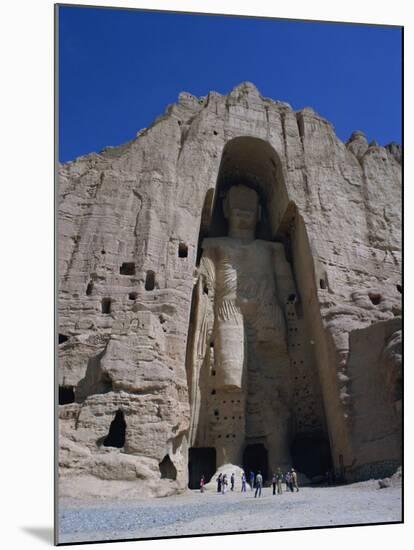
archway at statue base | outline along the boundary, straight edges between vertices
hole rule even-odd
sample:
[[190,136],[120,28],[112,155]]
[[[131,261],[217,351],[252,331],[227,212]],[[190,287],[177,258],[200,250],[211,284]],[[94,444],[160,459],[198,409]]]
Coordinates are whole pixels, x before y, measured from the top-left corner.
[[303,473],[310,480],[316,476],[325,476],[327,472],[332,470],[332,462],[329,442],[325,437],[317,435],[313,436],[307,434],[305,435],[297,435],[291,447],[291,454],[294,468],[299,472]]
[[212,447],[201,447],[199,448],[189,448],[189,458],[188,462],[189,480],[188,487],[191,489],[199,489],[201,476],[203,475],[206,483],[210,481],[216,470],[216,449]]
[[263,443],[256,443],[254,444],[248,444],[245,449],[243,455],[243,468],[245,472],[247,480],[249,483],[250,472],[252,471],[256,474],[260,471],[263,477],[264,484],[268,479],[268,451]]

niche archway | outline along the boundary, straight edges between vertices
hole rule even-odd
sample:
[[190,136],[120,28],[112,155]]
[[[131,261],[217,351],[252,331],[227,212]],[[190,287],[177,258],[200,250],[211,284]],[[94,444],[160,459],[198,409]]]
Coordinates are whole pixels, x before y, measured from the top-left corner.
[[[208,235],[213,237],[225,235],[227,231],[227,227],[222,210],[222,200],[228,189],[235,184],[242,183],[256,190],[259,195],[262,208],[261,219],[257,231],[257,238],[271,240],[275,238],[279,226],[289,203],[285,182],[285,177],[281,161],[278,154],[268,141],[248,136],[242,136],[230,140],[224,147],[220,164],[213,207],[211,213]],[[203,220],[209,217],[204,211]]]
[[202,208],[198,240],[197,261],[198,266],[201,257],[202,249],[202,242],[205,237],[217,237],[227,235],[227,223],[224,217],[222,206],[222,200],[230,187],[238,183],[242,183],[256,190],[260,197],[261,211],[261,220],[257,227],[256,237],[267,240],[274,240],[279,237],[281,224],[286,218],[286,212],[290,210],[291,206],[286,188],[284,171],[279,155],[269,142],[261,139],[249,136],[241,136],[228,141],[224,147],[221,159],[215,188],[210,188],[206,193]]
[[[282,163],[278,154],[268,141],[248,136],[241,136],[228,141],[223,150],[215,187],[207,189],[200,218],[200,228],[198,242],[197,265],[201,259],[203,239],[210,237],[220,237],[228,235],[227,223],[223,211],[223,198],[231,187],[241,183],[255,190],[259,196],[261,213],[255,236],[263,240],[276,240],[277,230],[289,205]],[[186,366],[191,412],[190,447],[195,449],[213,446],[214,437],[209,434],[208,424],[214,416],[214,423],[218,421],[218,411],[214,404],[216,393],[214,386],[215,369],[211,366],[214,361],[214,346],[203,336],[200,344],[197,336],[203,327],[203,312],[209,308],[208,302],[214,299],[214,288],[208,288],[207,279],[200,277],[193,291],[187,346]],[[192,470],[196,471],[201,462],[201,455],[194,450],[192,454]],[[220,449],[225,448],[222,440],[217,449],[217,457],[219,461],[225,456]],[[267,459],[261,458],[260,465],[263,470],[267,470]],[[221,433],[218,438],[224,439]]]
[[[198,261],[202,254],[203,238],[228,236],[228,228],[223,209],[223,200],[232,185],[243,184],[255,190],[259,197],[261,209],[260,221],[256,230],[256,239],[283,242],[287,260],[291,265],[297,291],[294,296],[289,321],[290,334],[295,336],[289,343],[292,351],[292,360],[297,371],[291,392],[297,395],[306,390],[309,395],[309,404],[324,402],[320,392],[320,382],[315,360],[309,342],[313,340],[312,328],[304,318],[302,296],[316,295],[316,288],[309,288],[314,276],[311,252],[307,239],[305,224],[294,201],[289,198],[286,185],[286,172],[278,153],[269,142],[255,137],[241,136],[228,141],[223,150],[215,188],[210,188],[206,193],[200,218],[199,248],[197,256]],[[209,430],[209,422],[217,423],[218,419],[213,396],[214,349],[209,348],[208,330],[202,339],[203,347],[198,344],[197,335],[202,327],[202,310],[209,307],[209,301],[214,300],[214,288],[204,291],[203,274],[198,280],[193,294],[186,360],[187,378],[190,390],[191,424],[190,445],[193,449],[216,446],[219,467],[226,453],[221,434],[216,437]],[[292,397],[291,411],[295,419],[290,430],[289,441],[300,435],[306,436],[318,429],[327,440],[325,413],[322,407],[315,407],[314,423],[302,427],[301,419],[304,414],[301,407]],[[250,465],[267,472],[268,467],[265,449],[256,446],[247,450],[249,462],[257,455],[258,463]],[[312,371],[312,383],[303,380],[302,371]],[[303,347],[305,361],[298,356]],[[311,444],[319,448],[316,441],[310,436]],[[307,317],[315,318],[319,312],[314,310],[312,317],[308,313]],[[259,437],[259,432],[248,437]],[[271,444],[268,452],[273,453]],[[194,455],[196,462],[201,459]]]

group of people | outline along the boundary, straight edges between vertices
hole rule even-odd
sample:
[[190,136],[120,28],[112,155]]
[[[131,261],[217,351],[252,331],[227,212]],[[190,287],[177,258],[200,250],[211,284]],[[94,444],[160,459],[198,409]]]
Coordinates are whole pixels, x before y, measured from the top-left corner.
[[[299,491],[297,476],[296,471],[292,468],[284,474],[279,467],[276,472],[272,476],[272,481],[273,495],[278,494],[282,494],[283,490],[282,487],[283,481],[286,485],[286,491]],[[235,485],[235,473],[233,472],[228,480],[227,473],[219,473],[216,479],[217,487],[217,492],[224,494],[227,492],[229,484],[231,491],[234,491]],[[260,470],[256,474],[252,471],[250,471],[249,478],[251,491],[255,490],[254,498],[260,497],[262,492],[263,484],[263,477]],[[247,479],[244,470],[241,475],[241,492],[246,492],[247,488]],[[204,492],[205,481],[204,474],[200,481],[200,491]]]
[[276,493],[276,487],[278,494],[282,494],[283,490],[282,489],[282,484],[284,480],[286,487],[286,491],[294,492],[294,490],[299,491],[297,476],[296,471],[292,468],[284,474],[283,474],[280,468],[278,468],[277,472],[273,474],[272,479],[273,495],[277,494]]
[[[227,492],[228,488],[229,482],[227,474],[224,474],[220,473],[216,479],[217,485],[217,492],[224,494]],[[230,477],[230,490],[234,492],[235,482],[235,476],[234,472],[233,472]]]

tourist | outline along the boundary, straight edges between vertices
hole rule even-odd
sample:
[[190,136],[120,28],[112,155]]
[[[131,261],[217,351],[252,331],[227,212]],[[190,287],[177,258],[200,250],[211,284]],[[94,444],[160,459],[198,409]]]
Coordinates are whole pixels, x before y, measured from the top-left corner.
[[276,488],[277,478],[275,473],[273,473],[272,479],[273,495],[277,494],[276,493]]
[[282,494],[282,488],[283,476],[282,472],[280,468],[278,468],[276,476],[277,482],[277,492],[278,494]]
[[202,475],[200,481],[200,492],[202,493],[204,492],[204,488],[205,482],[204,475]]
[[298,492],[299,491],[297,477],[296,471],[295,471],[293,467],[291,470],[291,477],[292,485],[291,490],[293,493],[293,488],[296,488],[296,492]]
[[228,480],[227,479],[227,474],[224,474],[222,480],[222,494],[225,494],[227,491]]
[[255,475],[253,471],[250,471],[250,483],[251,491],[253,491]]
[[256,474],[256,489],[254,497],[261,496],[261,491],[263,483],[263,478],[259,469],[257,476]]
[[217,485],[217,492],[220,493],[221,493],[222,487],[222,474],[221,472],[217,478],[216,477]]
[[244,472],[242,472],[241,481],[241,492],[246,492],[246,477]]
[[231,491],[234,491],[235,481],[235,476],[234,471],[231,475],[230,481],[231,483]]

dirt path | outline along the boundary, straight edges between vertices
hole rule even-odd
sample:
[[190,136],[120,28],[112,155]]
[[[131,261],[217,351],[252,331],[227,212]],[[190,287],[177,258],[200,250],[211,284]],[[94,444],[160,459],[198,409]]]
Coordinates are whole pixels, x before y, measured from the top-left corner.
[[265,488],[261,498],[254,499],[252,491],[245,494],[229,492],[225,495],[192,491],[182,495],[160,499],[143,499],[130,502],[109,502],[103,503],[62,500],[60,508],[60,524],[61,542],[138,538],[148,538],[183,535],[267,530],[305,527],[390,522],[401,522],[401,486],[378,489],[378,484],[373,481],[345,486],[333,487],[303,488],[297,493],[289,493],[273,496],[270,488]]

